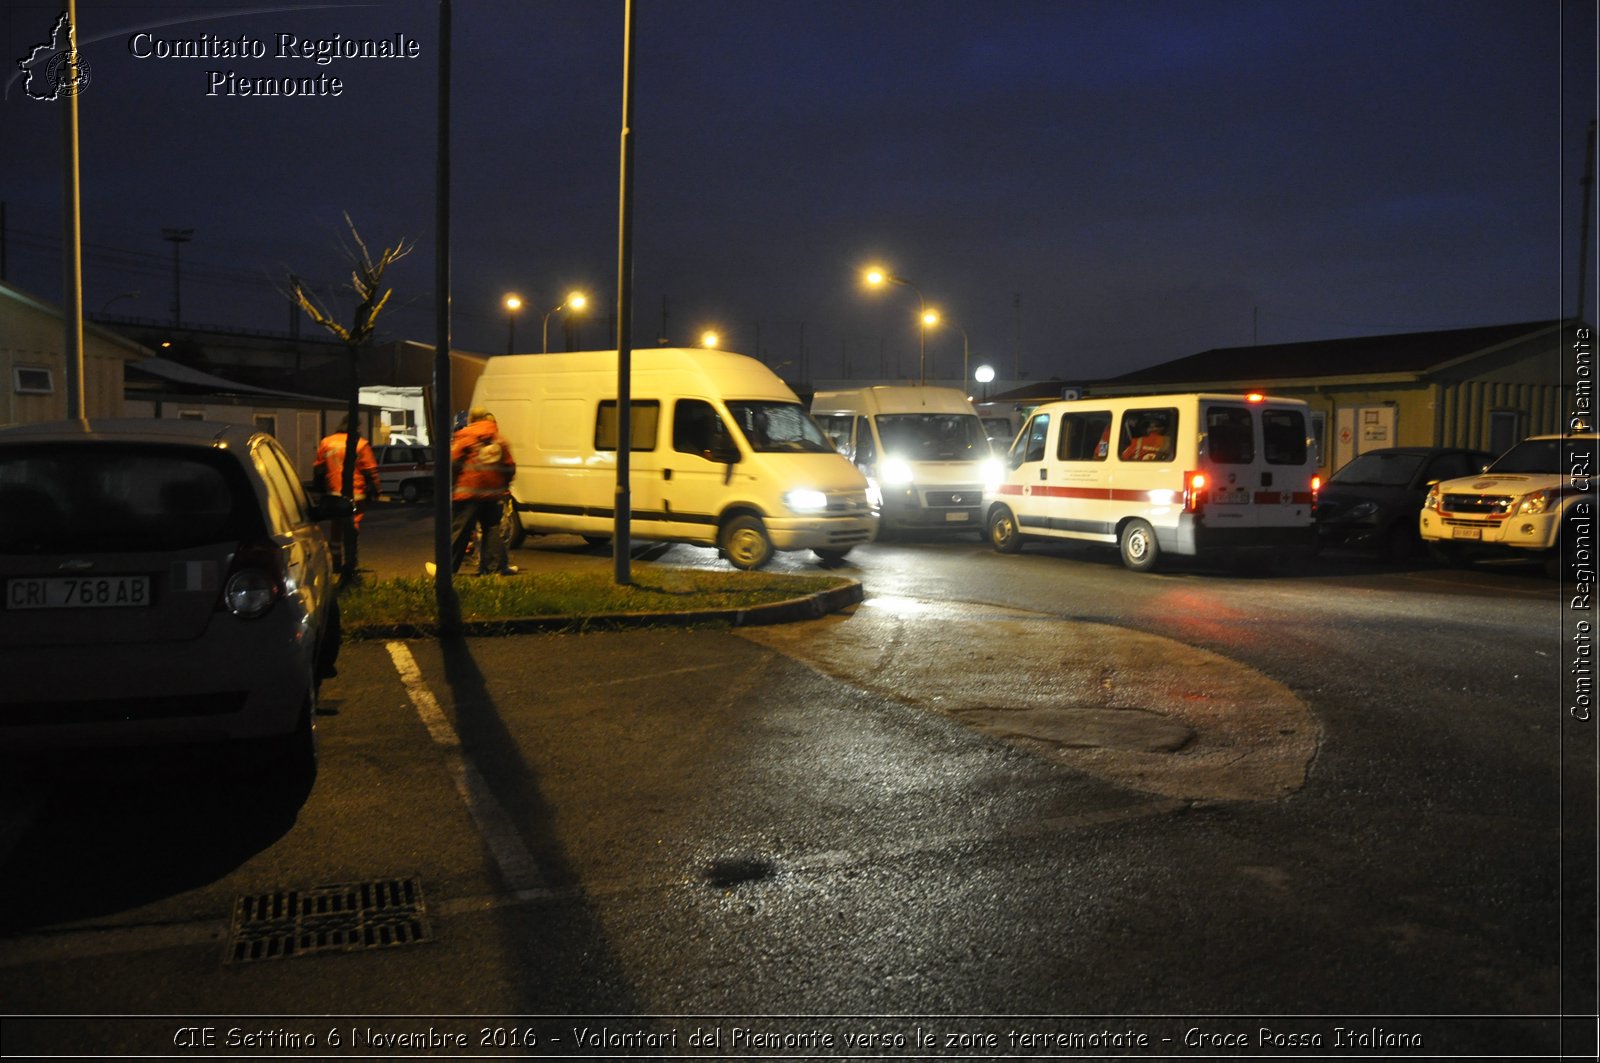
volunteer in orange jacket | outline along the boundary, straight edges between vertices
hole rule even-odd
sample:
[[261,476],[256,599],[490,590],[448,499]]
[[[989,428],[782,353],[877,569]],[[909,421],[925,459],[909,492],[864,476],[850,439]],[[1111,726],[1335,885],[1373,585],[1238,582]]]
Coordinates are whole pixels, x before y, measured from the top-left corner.
[[[346,450],[348,438],[348,418],[341,421],[337,429],[319,442],[314,461],[314,485],[326,493],[343,494]],[[380,492],[380,482],[375,455],[369,441],[357,433],[355,472],[352,491],[353,513],[351,518],[352,536],[359,533],[366,501],[378,499]],[[346,552],[342,532],[343,521],[334,521],[331,542],[336,567],[342,568]],[[353,560],[355,552],[352,544],[348,552]]]
[[454,488],[452,494],[452,571],[459,571],[474,530],[482,529],[482,542],[479,554],[479,574],[514,574],[521,570],[509,564],[507,547],[500,541],[499,524],[503,505],[516,469],[510,444],[499,434],[495,418],[488,410],[475,407],[468,413],[468,424],[454,434],[450,445]]

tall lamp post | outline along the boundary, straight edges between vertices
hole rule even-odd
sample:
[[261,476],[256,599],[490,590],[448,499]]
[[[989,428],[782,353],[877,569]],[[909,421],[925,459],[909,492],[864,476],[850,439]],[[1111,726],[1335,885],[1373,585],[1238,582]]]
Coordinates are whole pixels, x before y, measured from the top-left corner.
[[719,333],[714,330],[708,330],[703,332],[700,338],[700,343],[701,347],[711,349],[718,348],[721,339]]
[[919,383],[926,384],[926,326],[925,321],[928,313],[925,300],[919,288],[908,280],[877,267],[867,269],[863,275],[866,284],[870,287],[877,288],[887,284],[898,284],[909,288],[917,295],[919,303]]
[[563,302],[545,313],[543,319],[543,342],[542,347],[543,353],[548,353],[548,325],[550,317],[562,309],[582,310],[586,305],[587,300],[585,295],[577,290],[569,293]]
[[172,311],[174,328],[181,325],[180,275],[180,248],[182,244],[191,241],[194,230],[190,228],[177,228],[163,227],[163,239],[173,243],[173,294]]
[[503,305],[508,315],[508,334],[507,355],[514,353],[515,345],[515,328],[516,314],[521,308],[523,303],[520,297],[514,293],[507,293],[503,299]]
[[957,329],[963,337],[963,356],[961,376],[963,390],[969,378],[970,348],[970,340],[963,326],[952,319],[943,318],[936,309],[930,309],[924,314],[923,323],[926,328],[944,324]]

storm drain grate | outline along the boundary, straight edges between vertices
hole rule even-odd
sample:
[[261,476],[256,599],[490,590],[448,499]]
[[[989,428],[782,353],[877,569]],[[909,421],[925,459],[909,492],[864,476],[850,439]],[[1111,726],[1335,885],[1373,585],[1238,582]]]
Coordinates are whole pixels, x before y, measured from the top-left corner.
[[419,879],[405,878],[319,886],[240,896],[236,901],[224,962],[238,964],[326,952],[352,952],[423,943],[434,939]]

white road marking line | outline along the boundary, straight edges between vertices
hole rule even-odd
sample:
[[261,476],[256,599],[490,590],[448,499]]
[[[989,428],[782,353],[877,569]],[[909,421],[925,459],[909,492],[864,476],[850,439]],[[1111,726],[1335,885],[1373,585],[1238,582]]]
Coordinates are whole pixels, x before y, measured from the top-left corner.
[[453,781],[490,850],[507,890],[541,890],[546,885],[537,864],[513,822],[496,799],[476,766],[462,751],[459,737],[444,714],[405,643],[394,641],[385,645],[419,717],[433,740],[440,748]]

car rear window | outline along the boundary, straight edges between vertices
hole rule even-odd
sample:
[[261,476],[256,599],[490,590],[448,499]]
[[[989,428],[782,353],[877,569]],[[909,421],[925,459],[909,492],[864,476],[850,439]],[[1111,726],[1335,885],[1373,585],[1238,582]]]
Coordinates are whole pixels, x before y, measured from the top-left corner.
[[210,543],[260,538],[265,532],[260,509],[243,470],[226,456],[184,448],[120,444],[0,448],[0,553],[126,552],[179,550]]

